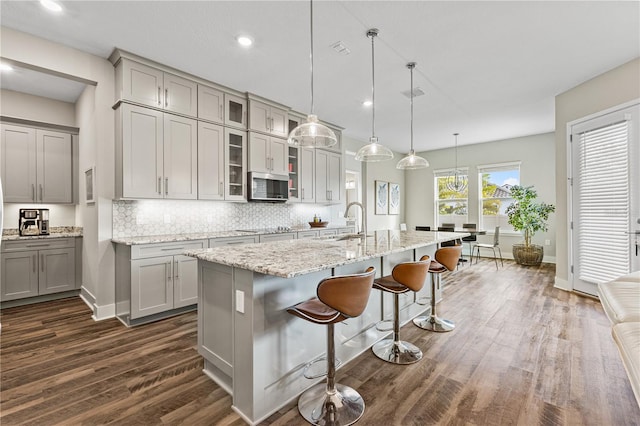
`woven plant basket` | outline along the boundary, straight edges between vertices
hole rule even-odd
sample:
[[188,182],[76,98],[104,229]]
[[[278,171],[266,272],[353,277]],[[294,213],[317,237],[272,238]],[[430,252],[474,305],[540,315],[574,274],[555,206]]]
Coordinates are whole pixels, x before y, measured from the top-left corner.
[[543,246],[531,244],[528,248],[523,244],[514,244],[512,247],[512,252],[516,263],[527,266],[537,266],[541,264],[543,257],[544,253]]

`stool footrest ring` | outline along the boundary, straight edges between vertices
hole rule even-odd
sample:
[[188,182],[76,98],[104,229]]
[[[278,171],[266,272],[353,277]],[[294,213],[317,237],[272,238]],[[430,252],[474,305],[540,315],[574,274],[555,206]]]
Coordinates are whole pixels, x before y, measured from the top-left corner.
[[[303,376],[308,379],[314,379],[328,375],[327,374],[327,368],[326,364],[327,359],[325,355],[312,361],[306,364],[303,370]],[[325,363],[322,370],[318,371],[318,369],[313,367],[317,364],[323,362]],[[341,359],[335,358],[335,368],[338,368],[342,363]]]

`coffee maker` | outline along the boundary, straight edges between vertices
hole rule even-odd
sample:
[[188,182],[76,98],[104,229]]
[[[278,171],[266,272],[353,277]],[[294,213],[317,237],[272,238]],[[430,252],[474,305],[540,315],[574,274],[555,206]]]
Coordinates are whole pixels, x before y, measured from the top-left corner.
[[26,236],[49,235],[49,209],[19,209],[19,236]]

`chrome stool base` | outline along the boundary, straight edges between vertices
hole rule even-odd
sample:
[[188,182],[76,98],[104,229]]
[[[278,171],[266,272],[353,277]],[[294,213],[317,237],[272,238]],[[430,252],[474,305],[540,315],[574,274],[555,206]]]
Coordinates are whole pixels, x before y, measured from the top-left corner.
[[350,387],[339,384],[335,384],[335,390],[332,394],[327,391],[327,387],[325,383],[321,383],[310,388],[301,395],[298,401],[298,408],[301,415],[310,423],[315,425],[330,426],[344,426],[353,424],[360,419],[364,412],[365,406],[364,400],[357,391]]
[[377,322],[375,326],[376,330],[384,332],[391,331],[394,329],[394,324],[393,319],[389,319],[385,320],[381,320]]
[[431,331],[438,332],[447,332],[452,331],[455,327],[455,323],[452,321],[440,318],[436,316],[421,316],[414,319],[413,323],[420,328]]
[[395,364],[401,364],[401,365],[414,363],[420,360],[423,355],[421,350],[411,343],[404,341],[395,341],[392,339],[386,339],[376,343],[372,348],[373,353],[379,358],[385,361]]

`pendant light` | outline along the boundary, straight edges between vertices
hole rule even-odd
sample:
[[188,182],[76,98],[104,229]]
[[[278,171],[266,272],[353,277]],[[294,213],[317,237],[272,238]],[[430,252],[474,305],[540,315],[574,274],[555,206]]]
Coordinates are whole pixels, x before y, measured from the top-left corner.
[[311,79],[311,108],[310,113],[307,118],[307,122],[299,125],[290,132],[288,139],[288,143],[293,146],[306,147],[329,147],[334,145],[338,142],[335,133],[329,128],[320,123],[317,117],[314,113],[314,99],[313,56],[313,0],[310,0],[310,57]]
[[458,133],[454,133],[455,141],[455,168],[452,174],[448,176],[446,183],[446,187],[451,191],[460,193],[465,191],[468,184],[468,180],[466,174],[458,169],[458,154],[457,141]]
[[413,143],[413,99],[414,95],[413,90],[413,70],[416,66],[416,62],[409,62],[406,67],[410,70],[411,75],[410,102],[411,106],[410,149],[409,154],[399,161],[396,167],[398,169],[410,170],[426,168],[429,166],[428,161],[424,158],[415,154]]
[[393,154],[391,150],[378,143],[378,139],[375,135],[375,78],[374,55],[374,40],[380,30],[374,28],[367,31],[366,35],[371,38],[372,54],[372,135],[370,139],[370,143],[360,148],[356,154],[355,159],[359,161],[369,162],[373,162],[389,160],[393,158]]

